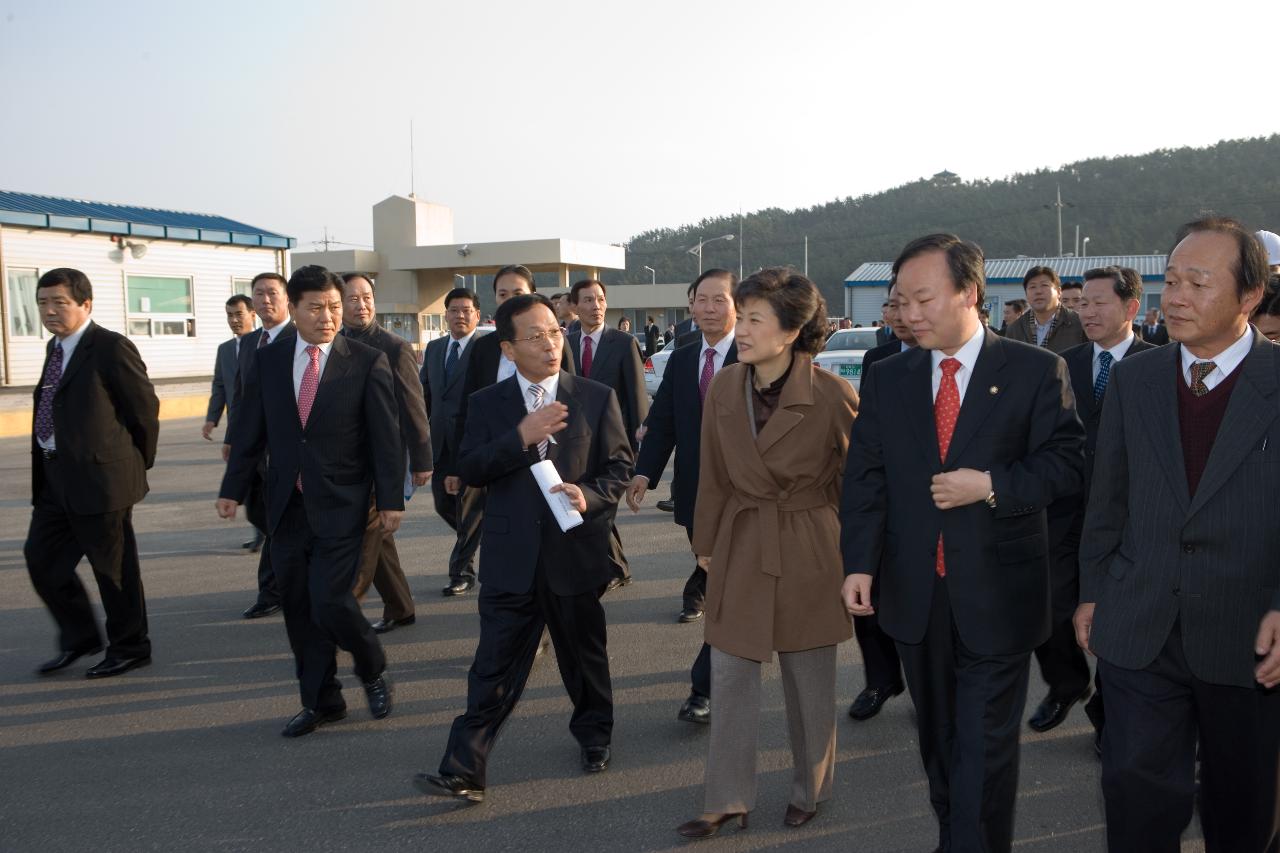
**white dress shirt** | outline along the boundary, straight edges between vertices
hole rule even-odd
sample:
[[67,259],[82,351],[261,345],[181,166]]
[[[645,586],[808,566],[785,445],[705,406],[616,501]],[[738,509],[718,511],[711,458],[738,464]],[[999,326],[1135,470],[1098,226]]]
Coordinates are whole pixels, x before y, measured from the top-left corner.
[[449,352],[453,347],[454,343],[458,343],[458,357],[460,358],[476,334],[474,328],[471,333],[461,338],[453,338],[451,334],[449,337],[449,342],[445,348],[445,360],[447,361]]
[[497,373],[496,381],[500,382],[509,378],[517,373],[515,363],[509,359],[504,354],[500,352],[500,358]]
[[962,404],[971,377],[985,338],[985,325],[979,322],[977,329],[971,338],[952,356],[948,356],[939,350],[931,350],[932,368],[932,393],[935,401],[939,392],[943,374],[940,364],[944,359],[950,357],[957,359],[961,364],[955,375],[959,398]]
[[713,360],[713,377],[723,367],[729,350],[734,340],[733,333],[728,333],[713,347],[703,336],[696,370],[696,374],[700,381],[708,350],[713,350],[716,354]]
[[579,363],[581,362],[581,358],[586,339],[590,338],[593,343],[591,349],[593,362],[598,353],[601,339],[605,328],[604,323],[593,332],[589,334],[583,329],[581,338],[579,342]]
[[1197,358],[1185,346],[1181,346],[1182,375],[1189,388],[1192,384],[1191,365],[1198,362],[1211,361],[1217,366],[1203,380],[1207,389],[1212,390],[1237,368],[1248,354],[1253,344],[1253,327],[1248,325],[1244,334],[1225,350],[1212,358]]
[[[305,372],[310,362],[310,357],[307,351],[308,343],[298,334],[296,341],[293,365],[293,386],[296,401],[300,393],[300,387]],[[323,376],[332,342],[324,344],[316,344],[320,351],[319,364],[319,377]]]
[[[75,332],[63,338],[58,338],[63,352],[62,367],[62,375],[65,373],[75,349],[92,319],[87,319]],[[56,450],[56,432],[50,434],[48,441],[40,441],[37,437],[37,442],[40,447],[47,450]],[[57,389],[55,388],[42,389],[42,393],[55,393]]]
[[528,389],[535,384],[539,385],[544,389],[544,393],[542,405],[545,406],[555,401],[558,390],[559,373],[558,372],[537,383],[532,382],[518,372],[516,374],[521,393],[527,412],[533,413],[533,398]]
[[1134,335],[1131,330],[1126,338],[1116,345],[1105,350],[1095,342],[1093,346],[1092,377],[1096,384],[1100,369],[1100,357],[1102,352],[1110,352],[1112,359],[1112,365],[1121,360],[1125,355],[1135,339]]
[[260,346],[265,346],[275,342],[276,339],[286,327],[287,323],[281,323],[268,330],[264,326],[263,331],[267,338],[267,344],[263,345],[258,342]]

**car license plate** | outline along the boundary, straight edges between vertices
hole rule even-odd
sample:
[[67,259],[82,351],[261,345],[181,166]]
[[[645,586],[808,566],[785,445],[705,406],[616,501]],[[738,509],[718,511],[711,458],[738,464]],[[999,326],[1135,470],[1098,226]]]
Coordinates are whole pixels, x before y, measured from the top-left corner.
[[838,374],[843,378],[860,378],[861,368],[861,364],[842,364],[838,364]]

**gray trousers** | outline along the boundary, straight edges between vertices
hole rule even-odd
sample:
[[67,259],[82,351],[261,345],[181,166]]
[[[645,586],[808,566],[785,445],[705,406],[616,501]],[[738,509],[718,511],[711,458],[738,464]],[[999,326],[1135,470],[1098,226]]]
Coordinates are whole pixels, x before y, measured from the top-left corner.
[[[712,718],[704,785],[704,813],[720,814],[752,811],[757,795],[757,758],[759,733],[761,666],[759,662],[733,656],[713,647],[711,651],[711,682]],[[831,795],[836,743],[835,707],[836,645],[832,645],[799,652],[778,652],[793,761],[791,804],[810,812]]]

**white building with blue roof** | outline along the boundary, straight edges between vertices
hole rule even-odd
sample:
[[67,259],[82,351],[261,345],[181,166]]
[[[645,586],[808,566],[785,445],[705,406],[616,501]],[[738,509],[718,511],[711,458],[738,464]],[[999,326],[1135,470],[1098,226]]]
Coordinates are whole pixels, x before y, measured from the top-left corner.
[[251,278],[261,272],[289,273],[289,251],[297,244],[293,238],[220,216],[0,191],[0,316],[4,317],[0,379],[4,386],[33,386],[38,383],[48,337],[39,320],[35,302],[36,283],[42,274],[57,267],[74,267],[86,273],[94,288],[92,319],[101,325],[128,335],[138,348],[153,380],[211,376],[218,344],[230,338],[223,305],[234,293],[248,293]]

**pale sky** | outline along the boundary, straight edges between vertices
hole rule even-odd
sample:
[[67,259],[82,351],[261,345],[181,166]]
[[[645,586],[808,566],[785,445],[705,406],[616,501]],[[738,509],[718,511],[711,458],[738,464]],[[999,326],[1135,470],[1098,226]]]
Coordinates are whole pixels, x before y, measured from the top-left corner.
[[654,227],[672,227],[742,210],[803,207],[886,189],[947,168],[966,178],[997,178],[1093,156],[1112,156],[1280,132],[1280,2],[1265,2],[889,3],[840,0],[581,2],[340,2],[80,2],[0,0],[0,189],[220,214],[297,238],[308,251],[327,225],[332,238],[359,245],[371,242],[370,207],[386,195],[410,191],[409,122],[416,127],[416,194],[452,208],[459,242],[557,237],[612,243]]

